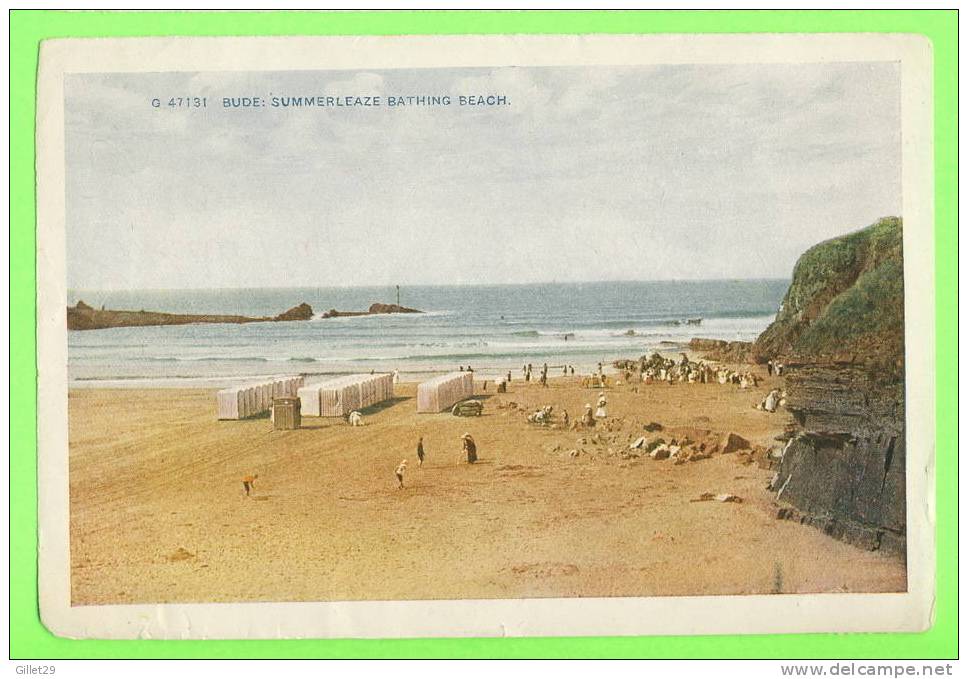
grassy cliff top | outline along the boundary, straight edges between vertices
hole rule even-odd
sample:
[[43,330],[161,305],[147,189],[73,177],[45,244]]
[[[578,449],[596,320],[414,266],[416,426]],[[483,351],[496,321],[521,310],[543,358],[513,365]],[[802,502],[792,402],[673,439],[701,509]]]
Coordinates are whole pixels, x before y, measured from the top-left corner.
[[816,245],[801,256],[795,267],[791,284],[776,319],[757,340],[754,346],[754,355],[761,362],[773,357],[791,360],[843,360],[902,368],[904,323],[902,219],[888,216],[863,229]]

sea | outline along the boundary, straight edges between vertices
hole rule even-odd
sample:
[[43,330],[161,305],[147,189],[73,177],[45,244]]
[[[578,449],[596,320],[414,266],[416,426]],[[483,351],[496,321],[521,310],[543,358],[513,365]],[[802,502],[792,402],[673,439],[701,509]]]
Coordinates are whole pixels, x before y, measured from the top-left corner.
[[68,332],[69,378],[72,386],[224,386],[267,376],[302,374],[309,379],[343,374],[398,371],[403,382],[470,367],[481,377],[503,375],[509,370],[519,377],[524,364],[548,365],[551,377],[570,364],[578,374],[619,359],[682,348],[694,337],[753,341],[772,322],[790,281],[758,279],[749,280],[618,282],[440,286],[405,286],[400,289],[400,303],[425,313],[320,318],[328,310],[354,311],[367,309],[374,302],[392,303],[398,301],[395,287],[289,288],[101,291],[69,290],[68,301],[73,306],[79,299],[97,308],[158,311],[175,313],[273,316],[306,301],[317,315],[309,321],[112,328]]

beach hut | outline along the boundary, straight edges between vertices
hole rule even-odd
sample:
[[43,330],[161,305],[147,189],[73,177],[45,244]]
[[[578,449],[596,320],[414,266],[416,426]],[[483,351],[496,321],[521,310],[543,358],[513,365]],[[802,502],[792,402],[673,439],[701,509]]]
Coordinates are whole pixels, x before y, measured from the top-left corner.
[[319,412],[321,417],[346,417],[351,412],[360,408],[360,389],[358,376],[348,376],[330,380],[319,385],[319,397],[320,401]]
[[287,376],[254,383],[246,384],[221,390],[216,394],[218,419],[223,420],[243,419],[259,415],[270,411],[274,398],[296,397],[303,384],[303,378],[299,376]]
[[219,420],[234,420],[241,419],[245,410],[244,392],[242,388],[235,387],[221,390],[217,393],[217,416]]
[[306,385],[298,389],[297,395],[301,403],[301,414],[304,416],[311,416],[316,417],[320,416],[320,396],[319,383]]
[[300,402],[298,397],[280,397],[274,399],[270,413],[272,423],[274,430],[290,430],[299,429],[301,425],[301,421]]
[[250,417],[257,412],[257,395],[255,387],[250,385],[242,388],[244,408],[240,414],[240,419]]
[[386,373],[381,376],[380,382],[382,390],[382,401],[393,399],[394,395],[394,379],[392,373]]
[[297,390],[297,394],[301,401],[301,412],[303,416],[346,417],[353,411],[374,405],[393,397],[392,375],[356,374],[335,378],[322,382],[306,385]]
[[454,372],[440,376],[419,384],[417,392],[417,413],[435,413],[450,409],[455,403],[473,396],[473,372]]
[[393,388],[392,375],[388,373],[384,374],[375,374],[355,376],[359,378],[361,407],[368,407],[385,401],[393,397]]

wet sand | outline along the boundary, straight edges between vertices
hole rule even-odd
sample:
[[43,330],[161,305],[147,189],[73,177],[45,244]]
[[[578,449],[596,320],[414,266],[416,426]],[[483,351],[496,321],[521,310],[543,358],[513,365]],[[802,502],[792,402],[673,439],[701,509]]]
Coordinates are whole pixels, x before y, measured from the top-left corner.
[[[594,445],[587,434],[528,425],[522,411],[498,406],[513,401],[536,408],[549,403],[576,416],[585,402],[594,403],[599,390],[581,388],[576,378],[554,378],[547,390],[514,377],[508,394],[486,393],[483,417],[415,414],[415,384],[398,384],[395,400],[365,411],[365,427],[352,428],[341,420],[306,418],[298,431],[273,431],[269,419],[216,422],[213,389],[74,389],[69,393],[72,599],[73,604],[681,595],[904,591],[906,567],[896,558],[843,544],[811,528],[775,518],[774,494],[765,489],[773,473],[749,462],[749,456],[732,453],[681,464],[621,455],[647,422],[741,434],[756,445],[772,446],[788,415],[753,410],[777,379],[750,390],[716,384],[619,386],[608,390],[609,412],[616,425]],[[478,443],[479,463],[463,463],[459,436],[467,430]],[[743,503],[691,502],[705,492],[740,495]],[[394,470],[403,457],[409,460],[404,489],[398,489]],[[423,435],[428,460],[418,468],[414,450],[418,435]],[[252,497],[243,495],[241,477],[258,473]]]

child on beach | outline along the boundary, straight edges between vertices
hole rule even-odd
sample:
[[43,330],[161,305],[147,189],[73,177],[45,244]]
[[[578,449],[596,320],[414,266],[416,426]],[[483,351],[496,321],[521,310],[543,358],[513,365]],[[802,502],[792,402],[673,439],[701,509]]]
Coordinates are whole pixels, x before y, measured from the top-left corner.
[[258,475],[246,475],[242,477],[242,482],[245,494],[247,497],[250,496],[250,492],[254,487],[254,482]]
[[399,485],[398,488],[401,489],[404,487],[404,473],[406,469],[407,465],[407,460],[405,459],[396,467],[395,474],[398,480]]
[[418,466],[422,466],[424,459],[425,452],[424,454],[423,440],[421,435],[421,437],[419,437],[416,450],[416,454],[418,458]]

